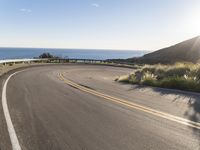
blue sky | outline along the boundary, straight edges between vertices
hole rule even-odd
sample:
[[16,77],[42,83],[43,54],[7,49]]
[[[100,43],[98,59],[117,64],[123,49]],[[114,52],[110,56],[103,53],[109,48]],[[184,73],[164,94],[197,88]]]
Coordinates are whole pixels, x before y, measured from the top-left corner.
[[156,50],[195,36],[200,35],[200,0],[0,0],[0,47],[36,47],[69,48],[121,49],[138,50]]

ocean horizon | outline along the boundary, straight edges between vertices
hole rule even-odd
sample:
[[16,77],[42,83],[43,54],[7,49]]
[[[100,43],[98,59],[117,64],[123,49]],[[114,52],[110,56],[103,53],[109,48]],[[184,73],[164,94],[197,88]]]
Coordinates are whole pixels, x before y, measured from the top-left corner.
[[87,49],[63,49],[43,48],[5,48],[1,47],[0,50],[0,60],[7,59],[16,59],[29,58],[33,58],[37,57],[43,53],[47,53],[47,52],[55,56],[57,56],[63,58],[86,59],[94,59],[98,60],[115,59],[125,59],[133,57],[139,57],[149,52],[150,51],[140,50],[111,50]]

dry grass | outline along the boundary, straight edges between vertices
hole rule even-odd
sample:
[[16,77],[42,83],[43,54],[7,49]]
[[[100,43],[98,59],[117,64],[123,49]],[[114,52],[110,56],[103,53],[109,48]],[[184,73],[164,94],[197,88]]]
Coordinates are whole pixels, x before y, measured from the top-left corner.
[[173,65],[159,65],[161,64],[153,65],[145,65],[141,68],[135,71],[127,77],[122,80],[123,82],[136,83],[144,85],[148,85],[152,86],[177,89],[199,92],[200,92],[200,64],[184,63],[177,63]]
[[35,66],[44,64],[44,65],[47,63],[16,63],[18,64],[14,64],[10,65],[8,64],[4,66],[5,65],[0,64],[0,76],[9,71],[15,69],[28,66]]

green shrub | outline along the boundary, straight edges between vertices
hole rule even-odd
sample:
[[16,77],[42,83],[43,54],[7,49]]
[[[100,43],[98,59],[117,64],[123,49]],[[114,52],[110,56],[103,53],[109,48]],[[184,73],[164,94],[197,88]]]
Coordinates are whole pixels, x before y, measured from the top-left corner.
[[179,68],[174,67],[176,68],[171,68],[165,72],[165,77],[169,77],[174,76],[182,77],[190,71],[190,68],[186,67],[177,67]]
[[196,75],[195,76],[198,81],[200,81],[200,68],[199,68],[195,70]]
[[151,78],[147,78],[143,80],[142,83],[143,85],[154,86],[158,86],[157,83],[157,81],[156,81]]
[[199,91],[200,93],[200,84],[196,82],[193,80],[187,80],[182,77],[168,77],[170,78],[166,78],[160,81],[159,84],[160,87],[168,88],[177,89],[184,90],[195,91]]

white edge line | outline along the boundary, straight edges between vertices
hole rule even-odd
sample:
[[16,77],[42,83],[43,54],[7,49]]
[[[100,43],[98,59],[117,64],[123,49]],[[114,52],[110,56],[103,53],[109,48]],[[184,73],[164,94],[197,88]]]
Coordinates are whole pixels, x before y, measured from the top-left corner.
[[13,76],[19,73],[20,72],[21,72],[23,71],[19,71],[17,72],[16,72],[10,75],[5,82],[3,87],[2,94],[2,102],[3,110],[5,118],[7,125],[7,127],[9,134],[12,146],[12,150],[21,150],[21,149],[16,133],[11,119],[7,103],[6,92],[8,82],[12,76]]

